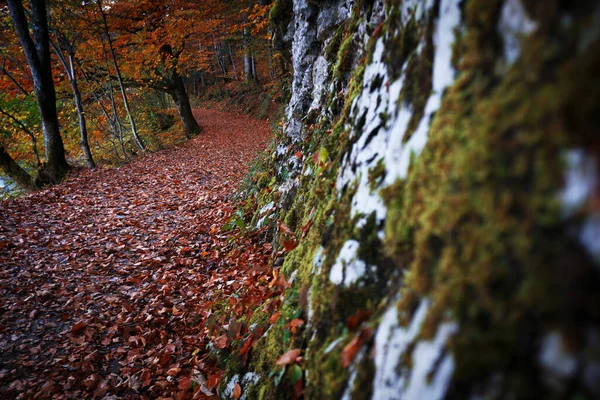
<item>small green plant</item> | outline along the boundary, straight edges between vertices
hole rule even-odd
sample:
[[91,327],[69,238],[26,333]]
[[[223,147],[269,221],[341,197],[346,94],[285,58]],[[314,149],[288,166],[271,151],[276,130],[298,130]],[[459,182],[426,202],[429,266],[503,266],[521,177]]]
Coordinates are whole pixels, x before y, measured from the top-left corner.
[[242,209],[238,209],[230,218],[227,223],[224,224],[222,230],[226,232],[234,231],[234,229],[239,228],[243,234],[247,231],[247,225],[244,218],[244,214]]

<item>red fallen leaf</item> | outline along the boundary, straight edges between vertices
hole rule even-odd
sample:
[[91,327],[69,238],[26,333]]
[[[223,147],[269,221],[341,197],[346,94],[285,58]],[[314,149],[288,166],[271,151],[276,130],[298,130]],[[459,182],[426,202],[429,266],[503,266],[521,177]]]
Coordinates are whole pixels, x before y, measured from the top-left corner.
[[87,327],[87,323],[84,321],[78,321],[72,326],[71,331],[73,333],[78,333],[82,331]]
[[320,155],[318,151],[314,153],[312,157],[312,162],[316,165],[318,165],[320,160]]
[[306,223],[306,224],[301,227],[301,230],[303,234],[302,236],[303,238],[306,237],[306,236],[310,230],[313,224],[313,220],[311,217]]
[[304,320],[300,319],[295,319],[291,321],[290,321],[289,325],[292,332],[293,333],[295,334],[298,327],[302,326],[304,324]]
[[282,243],[283,246],[286,251],[291,251],[295,249],[298,245],[298,243],[293,240],[283,240]]
[[242,393],[242,389],[238,382],[236,384],[232,394],[235,399],[239,399],[240,398]]
[[349,317],[346,324],[349,329],[352,330],[356,329],[360,324],[369,318],[370,318],[374,311],[370,310],[360,309],[355,312],[351,317]]
[[303,384],[302,379],[299,379],[293,387],[292,394],[292,399],[301,399],[304,393],[303,388]]
[[251,337],[249,338],[248,338],[239,352],[239,355],[242,356],[247,353],[254,343],[254,341],[252,337]]
[[[164,348],[164,352],[167,353],[174,353],[176,349],[176,345],[174,344],[167,344]],[[145,345],[145,340],[144,343]]]
[[207,386],[210,390],[211,389],[217,386],[222,379],[224,375],[224,371],[219,371],[215,373],[208,376],[207,382]]
[[276,362],[276,365],[281,366],[287,365],[294,362],[298,357],[300,355],[301,351],[300,349],[294,349],[285,353],[281,356],[280,356]]
[[270,324],[274,324],[279,318],[281,315],[281,313],[280,312],[276,312],[270,317],[269,322]]
[[146,387],[150,386],[151,382],[152,375],[150,371],[151,370],[144,369],[140,375],[140,377],[142,381],[142,387]]
[[192,386],[192,382],[191,377],[184,377],[180,379],[178,386],[179,389],[185,391],[190,390],[188,389]]
[[176,376],[180,373],[182,369],[178,367],[173,367],[175,368],[172,368],[167,371],[167,375],[172,376]]
[[342,365],[345,369],[351,364],[360,349],[367,340],[371,338],[373,332],[371,328],[363,328],[361,332],[352,339],[350,343],[344,347],[341,357],[342,361]]
[[93,391],[97,386],[99,382],[101,379],[98,375],[94,374],[92,374],[82,382],[83,386],[89,391]]
[[284,223],[278,221],[277,225],[282,232],[288,235],[293,236],[294,234],[294,232]]
[[284,290],[292,286],[291,285],[289,282],[288,283],[283,275],[284,274],[280,274],[277,279],[278,280],[274,281],[274,285],[278,287],[280,290]]
[[214,347],[219,349],[223,349],[227,347],[228,338],[226,334],[224,334],[213,340]]

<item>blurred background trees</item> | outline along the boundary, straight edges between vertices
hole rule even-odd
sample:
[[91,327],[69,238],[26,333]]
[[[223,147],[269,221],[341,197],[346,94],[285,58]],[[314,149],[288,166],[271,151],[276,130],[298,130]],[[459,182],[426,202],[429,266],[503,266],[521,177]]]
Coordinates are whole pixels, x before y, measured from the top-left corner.
[[[242,104],[242,108],[254,108],[258,115],[267,116],[279,95],[285,63],[281,63],[281,56],[272,50],[268,17],[271,6],[270,0],[220,1],[89,0],[31,1],[12,0],[4,5],[0,4],[0,122],[1,186],[11,179],[28,188],[58,181],[63,177],[66,166],[60,161],[50,162],[48,151],[53,154],[63,148],[65,160],[72,166],[118,165],[147,150],[153,151],[201,133],[202,122],[194,118],[192,109],[219,100]],[[36,94],[34,76],[16,28],[18,24],[9,8],[22,9],[25,24],[29,26],[39,20],[41,10],[45,10],[48,29],[49,55],[39,66],[39,72],[52,77],[56,95],[48,101],[55,105],[58,124],[54,153],[44,138],[44,126],[48,124],[40,111],[40,99]],[[32,37],[36,50],[38,37],[33,29]]]

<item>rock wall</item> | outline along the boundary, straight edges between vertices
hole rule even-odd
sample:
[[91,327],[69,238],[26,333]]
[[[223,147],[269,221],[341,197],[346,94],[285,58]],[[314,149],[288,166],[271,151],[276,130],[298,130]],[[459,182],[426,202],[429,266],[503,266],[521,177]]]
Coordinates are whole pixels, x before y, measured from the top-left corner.
[[[247,194],[256,210],[252,223],[272,228],[274,244],[288,250],[275,266],[291,285],[277,302],[281,317],[273,321],[270,303],[255,313],[249,326],[269,328],[254,346],[248,365],[231,365],[224,397],[231,396],[235,383],[241,382],[243,398],[297,398],[303,390],[304,399],[507,399],[597,398],[600,394],[600,170],[600,1],[468,0],[277,0],[271,15],[279,47],[290,46],[294,73],[287,116],[272,150],[264,159]],[[278,357],[292,349],[302,350],[296,362],[277,366]]]

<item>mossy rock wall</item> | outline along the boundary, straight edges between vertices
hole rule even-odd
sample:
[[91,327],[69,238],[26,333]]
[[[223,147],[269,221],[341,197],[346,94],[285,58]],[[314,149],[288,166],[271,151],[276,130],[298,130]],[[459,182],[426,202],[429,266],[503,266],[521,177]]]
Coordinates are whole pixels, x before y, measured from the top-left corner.
[[[242,385],[244,398],[262,398],[357,399],[591,399],[600,396],[600,179],[600,5],[598,1],[460,0],[317,1],[293,0],[292,9],[273,14],[292,15],[294,80],[286,119],[248,194],[256,210],[252,223],[271,227],[275,248],[294,247],[276,267],[292,283],[281,299],[280,315],[254,347],[248,364],[229,371],[250,378]],[[291,349],[301,349],[300,358],[282,367],[275,364],[280,356]],[[273,310],[257,311],[255,318],[265,324]]]

